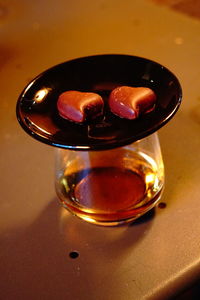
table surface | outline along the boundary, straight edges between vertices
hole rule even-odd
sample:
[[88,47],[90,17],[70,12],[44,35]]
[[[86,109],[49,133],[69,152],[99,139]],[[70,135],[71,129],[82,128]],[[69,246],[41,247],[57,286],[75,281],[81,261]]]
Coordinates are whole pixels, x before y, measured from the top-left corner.
[[[128,1],[111,0],[44,1],[9,0],[0,2],[0,84],[1,90],[0,113],[0,135],[1,139],[0,156],[0,189],[0,299],[6,300],[15,299],[86,299],[90,300],[169,299],[194,283],[200,277],[200,210],[199,193],[200,163],[200,97],[199,88],[200,66],[200,21],[197,14],[193,15],[164,5],[159,5],[159,1],[142,0]],[[183,102],[177,114],[159,133],[165,166],[166,180],[165,189],[162,200],[167,206],[163,209],[157,207],[132,225],[114,228],[105,228],[88,224],[68,214],[58,203],[54,189],[54,148],[40,143],[30,138],[18,125],[15,114],[15,105],[20,92],[29,81],[42,71],[58,63],[77,57],[104,53],[115,53],[137,55],[154,60],[164,65],[177,75],[183,87]],[[68,255],[75,250],[80,255],[73,259]]]

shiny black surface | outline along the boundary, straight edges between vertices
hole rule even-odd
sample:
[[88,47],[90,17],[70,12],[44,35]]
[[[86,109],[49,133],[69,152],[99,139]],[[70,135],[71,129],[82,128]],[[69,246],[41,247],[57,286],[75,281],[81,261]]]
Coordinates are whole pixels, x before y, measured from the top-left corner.
[[[33,137],[42,142],[58,147],[67,148],[77,150],[100,150],[107,149],[129,144],[150,134],[156,131],[170,120],[177,110],[181,102],[182,94],[181,87],[176,77],[167,69],[161,65],[147,59],[126,55],[98,55],[75,59],[58,65],[51,68],[41,74],[26,87],[20,96],[17,103],[17,118],[23,129]],[[141,116],[135,120],[128,120],[122,119],[112,114],[107,105],[107,100],[111,90],[120,85],[126,85],[135,87],[140,86],[152,88],[157,96],[157,100],[155,110],[147,114]],[[89,92],[97,92],[102,96],[105,102],[105,110],[104,117],[92,122],[81,124],[74,123],[61,118],[58,114],[56,106],[59,94],[68,90],[73,90]]]

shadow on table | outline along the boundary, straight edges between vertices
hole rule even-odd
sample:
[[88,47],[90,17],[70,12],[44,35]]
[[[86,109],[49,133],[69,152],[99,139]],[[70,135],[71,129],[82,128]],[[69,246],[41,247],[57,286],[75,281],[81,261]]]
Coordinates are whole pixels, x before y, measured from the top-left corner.
[[130,252],[134,251],[135,245],[140,242],[151,226],[153,218],[153,211],[138,222],[131,226],[126,226],[107,228],[92,225],[72,216],[64,209],[60,207],[54,199],[35,221],[34,223],[27,227],[10,231],[0,237],[0,272],[1,276],[0,283],[0,299],[8,300],[15,299],[79,299],[106,299],[114,283],[110,279],[123,259],[126,259]]

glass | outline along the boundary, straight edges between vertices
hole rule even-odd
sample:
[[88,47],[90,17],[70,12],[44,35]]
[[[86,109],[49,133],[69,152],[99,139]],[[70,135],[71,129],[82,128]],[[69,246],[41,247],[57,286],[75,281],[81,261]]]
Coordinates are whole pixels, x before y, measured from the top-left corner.
[[154,206],[160,199],[163,187],[164,179],[164,169],[157,132],[152,135],[126,146],[114,149],[101,151],[74,151],[57,148],[56,152],[56,186],[56,191],[58,196],[64,207],[74,214],[87,221],[100,225],[116,225],[132,221],[145,213]]
[[[39,141],[47,144],[56,147],[56,192],[61,202],[69,211],[87,221],[101,225],[116,225],[134,220],[152,208],[160,199],[164,182],[164,171],[157,130],[163,126],[174,116],[180,105],[182,98],[182,90],[179,82],[175,75],[162,65],[148,59],[127,55],[115,55],[107,54],[79,58],[62,63],[47,70],[32,80],[22,92],[18,100],[16,110],[19,123],[28,134]],[[133,87],[147,87],[153,90],[157,97],[154,110],[145,114],[134,120],[122,119],[111,113],[108,103],[108,98],[112,90],[122,85]],[[103,116],[92,121],[79,124],[63,119],[59,114],[57,108],[57,101],[60,93],[71,90],[97,93],[104,99],[104,112]]]

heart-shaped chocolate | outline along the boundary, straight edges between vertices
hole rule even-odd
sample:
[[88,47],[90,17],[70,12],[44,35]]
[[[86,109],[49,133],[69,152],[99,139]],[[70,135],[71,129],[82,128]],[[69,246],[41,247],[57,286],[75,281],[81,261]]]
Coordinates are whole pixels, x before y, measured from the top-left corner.
[[122,86],[115,88],[111,93],[109,97],[109,105],[112,112],[118,116],[122,118],[130,119],[130,120],[138,118],[140,114],[146,113],[151,111],[154,109],[156,100],[156,96],[154,92],[154,91],[149,88],[143,87],[137,87]]
[[103,100],[101,96],[95,93],[88,92],[72,91],[66,91],[59,96],[57,103],[57,108],[60,115],[62,117],[71,121],[80,123],[83,122],[88,119],[93,119],[103,114],[103,110],[104,104]]

